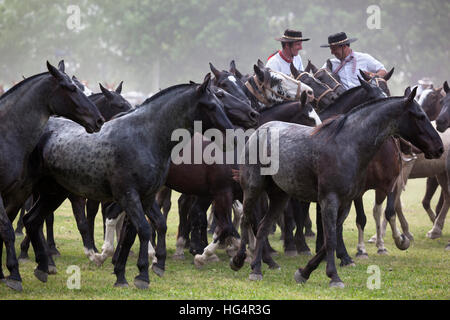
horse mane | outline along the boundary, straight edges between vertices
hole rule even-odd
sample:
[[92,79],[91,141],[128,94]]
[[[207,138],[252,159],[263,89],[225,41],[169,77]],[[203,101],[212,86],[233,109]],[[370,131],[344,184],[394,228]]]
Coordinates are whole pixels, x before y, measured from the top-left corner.
[[[334,116],[328,119],[323,122],[319,126],[315,127],[310,136],[315,136],[320,134],[324,131],[332,131],[327,133],[329,134],[329,138],[336,136],[340,132],[343,127],[345,122],[348,118],[350,116],[369,106],[371,106],[383,101],[388,100],[392,100],[393,97],[383,97],[378,99],[366,102],[361,104],[344,114]],[[404,98],[402,97],[395,97],[398,98]]]
[[189,83],[187,84],[180,84],[172,86],[169,87],[162,90],[148,98],[142,103],[135,108],[137,108],[141,107],[157,99],[168,92],[169,91],[175,90],[180,88],[191,87],[194,85],[199,85],[195,83]]
[[333,103],[335,105],[342,101],[343,100],[348,96],[352,94],[356,91],[360,89],[361,87],[361,85],[354,87],[347,90],[340,95],[338,97]]
[[50,73],[48,72],[44,72],[42,73],[36,74],[27,78],[26,78],[15,85],[7,91],[2,95],[0,97],[0,101],[2,101],[27,83],[31,82],[30,81],[35,79],[43,75],[48,74]]

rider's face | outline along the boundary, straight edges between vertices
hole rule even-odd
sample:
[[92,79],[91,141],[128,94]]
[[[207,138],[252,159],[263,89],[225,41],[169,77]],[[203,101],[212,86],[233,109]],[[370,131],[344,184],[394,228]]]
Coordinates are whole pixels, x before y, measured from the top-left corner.
[[302,48],[302,41],[298,41],[291,44],[293,45],[290,46],[290,50],[293,57],[294,56],[298,55],[298,53]]
[[340,45],[336,45],[334,46],[330,46],[331,55],[332,53],[337,59],[341,60],[345,58],[347,52],[346,47],[345,45],[339,46]]

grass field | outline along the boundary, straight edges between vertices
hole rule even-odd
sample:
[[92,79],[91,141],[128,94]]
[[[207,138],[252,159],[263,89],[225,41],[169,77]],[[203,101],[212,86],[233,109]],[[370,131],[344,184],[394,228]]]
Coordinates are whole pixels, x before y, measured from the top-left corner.
[[[272,246],[280,253],[275,259],[282,270],[270,270],[263,264],[264,280],[257,282],[248,281],[250,266],[246,263],[239,272],[232,271],[228,265],[229,259],[224,250],[219,250],[218,255],[221,261],[209,264],[198,270],[192,263],[193,257],[185,250],[186,259],[182,261],[171,259],[175,249],[175,241],[178,222],[176,195],[172,198],[172,208],[169,215],[167,236],[168,256],[164,278],[159,278],[150,271],[150,286],[148,290],[139,290],[134,287],[133,280],[137,273],[136,254],[129,258],[127,266],[127,279],[130,284],[130,288],[113,288],[115,280],[110,257],[101,268],[91,263],[84,256],[82,243],[68,202],[58,209],[55,218],[55,239],[62,256],[56,259],[58,274],[49,276],[47,283],[42,283],[33,276],[35,266],[33,250],[30,250],[30,261],[19,265],[23,281],[23,293],[16,293],[0,283],[0,300],[18,299],[29,300],[43,300],[110,299],[114,300],[143,299],[166,299],[170,300],[187,299],[213,299],[222,300],[245,299],[255,300],[352,299],[385,299],[389,300],[404,299],[450,299],[450,252],[444,250],[450,235],[448,226],[444,227],[442,239],[429,240],[425,235],[432,225],[422,207],[420,202],[424,193],[425,179],[409,181],[402,198],[405,213],[415,240],[407,251],[399,251],[393,242],[390,229],[387,230],[385,245],[389,252],[387,256],[377,256],[375,245],[366,243],[366,247],[369,254],[369,260],[355,260],[356,267],[338,268],[339,275],[346,285],[345,289],[332,289],[328,287],[329,279],[325,274],[325,263],[321,264],[305,285],[297,284],[294,279],[294,273],[298,267],[305,266],[310,257],[303,256],[293,257],[286,257],[282,252],[279,229],[270,238]],[[344,237],[349,255],[354,256],[356,252],[357,234],[355,223],[355,214],[353,208],[344,225]],[[366,240],[375,233],[372,209],[374,198],[374,191],[369,191],[364,198],[368,221],[366,228]],[[81,278],[80,289],[69,289],[67,283],[70,276],[70,266],[79,266]],[[372,274],[368,273],[368,268],[374,264],[380,271],[380,288],[371,290],[367,286],[368,279]],[[100,213],[96,222],[96,247],[101,248],[103,235]],[[134,254],[138,252],[138,240],[133,247]],[[23,238],[21,237],[15,240],[17,249]],[[308,239],[309,246],[314,249],[314,240]],[[315,230],[314,215],[312,214],[314,231]],[[7,271],[3,260],[3,269]]]

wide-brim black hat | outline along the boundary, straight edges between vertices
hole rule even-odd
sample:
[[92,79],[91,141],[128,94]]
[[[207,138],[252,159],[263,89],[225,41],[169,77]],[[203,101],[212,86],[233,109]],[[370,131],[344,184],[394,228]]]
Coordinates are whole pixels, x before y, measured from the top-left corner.
[[275,40],[283,42],[288,42],[307,41],[311,39],[307,38],[303,38],[302,36],[302,32],[289,29],[286,29],[282,37],[278,38],[275,39]]
[[357,38],[348,38],[345,32],[340,32],[329,36],[328,39],[328,44],[321,45],[320,47],[328,47],[336,45],[346,45],[351,43],[357,40]]

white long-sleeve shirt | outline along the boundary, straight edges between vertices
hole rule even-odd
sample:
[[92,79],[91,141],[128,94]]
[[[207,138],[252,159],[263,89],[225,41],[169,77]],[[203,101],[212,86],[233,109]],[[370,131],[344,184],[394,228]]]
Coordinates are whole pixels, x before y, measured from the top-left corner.
[[[358,69],[375,73],[381,69],[386,70],[383,64],[368,54],[353,51],[350,55],[353,55],[353,59],[348,62],[337,72],[345,89],[349,89],[361,85],[357,77],[357,76],[361,76]],[[341,63],[341,61],[336,58],[330,59],[332,66],[332,71],[336,70]],[[322,68],[326,68],[326,63],[325,63]]]
[[[280,51],[270,57],[266,64],[266,67],[278,72],[281,72],[287,75],[291,75],[290,64],[290,63],[283,59],[280,55]],[[300,55],[296,55],[298,56],[294,56],[293,61],[294,66],[296,67],[299,72],[301,72],[304,70],[302,62]]]

